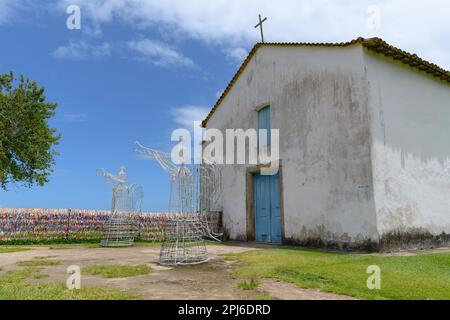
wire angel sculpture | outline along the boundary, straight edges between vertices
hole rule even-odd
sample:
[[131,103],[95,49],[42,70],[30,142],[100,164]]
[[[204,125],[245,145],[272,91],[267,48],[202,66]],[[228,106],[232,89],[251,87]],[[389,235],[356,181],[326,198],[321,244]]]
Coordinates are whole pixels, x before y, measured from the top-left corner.
[[160,164],[161,168],[169,174],[170,186],[169,207],[169,212],[185,214],[179,216],[179,218],[167,221],[164,230],[164,241],[160,255],[160,264],[172,265],[200,263],[207,261],[208,258],[203,239],[204,236],[220,241],[221,234],[212,231],[211,225],[208,221],[208,214],[211,210],[211,203],[216,197],[217,190],[212,191],[211,187],[216,187],[220,184],[211,184],[211,180],[218,181],[210,174],[219,172],[218,170],[214,170],[212,165],[188,166],[184,164],[178,166],[172,162],[169,154],[145,147],[136,141],[134,144],[134,149],[137,154],[154,159]]
[[141,186],[137,184],[127,185],[125,171],[127,167],[121,166],[118,176],[103,169],[97,169],[97,174],[105,178],[105,182],[112,188],[112,197],[111,214],[105,223],[101,245],[107,247],[120,247],[133,245],[137,220],[136,217],[140,212],[144,194]]
[[195,212],[193,195],[194,181],[192,172],[186,165],[177,166],[170,160],[170,156],[166,153],[158,151],[142,146],[137,140],[134,145],[134,149],[137,154],[154,159],[160,164],[161,168],[169,174],[170,178],[170,193],[168,209],[169,212],[186,213],[191,213]]

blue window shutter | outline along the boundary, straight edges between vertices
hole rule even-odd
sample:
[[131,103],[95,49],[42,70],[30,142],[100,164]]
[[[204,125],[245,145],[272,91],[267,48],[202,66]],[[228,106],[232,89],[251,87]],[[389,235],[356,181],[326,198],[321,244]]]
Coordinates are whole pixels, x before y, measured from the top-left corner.
[[[263,108],[258,111],[258,129],[263,129],[267,130],[267,144],[265,144],[270,146],[271,140],[271,135],[270,128],[271,130],[270,121],[270,107],[268,106]],[[261,133],[257,136],[259,137],[259,142],[261,139]]]

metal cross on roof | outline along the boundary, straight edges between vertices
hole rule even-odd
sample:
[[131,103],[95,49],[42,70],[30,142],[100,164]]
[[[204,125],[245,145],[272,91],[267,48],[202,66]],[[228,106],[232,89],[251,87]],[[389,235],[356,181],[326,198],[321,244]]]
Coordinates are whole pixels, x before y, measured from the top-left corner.
[[267,19],[267,17],[266,17],[263,19],[261,19],[261,15],[259,13],[259,23],[254,27],[256,28],[260,27],[261,39],[264,44],[263,24]]

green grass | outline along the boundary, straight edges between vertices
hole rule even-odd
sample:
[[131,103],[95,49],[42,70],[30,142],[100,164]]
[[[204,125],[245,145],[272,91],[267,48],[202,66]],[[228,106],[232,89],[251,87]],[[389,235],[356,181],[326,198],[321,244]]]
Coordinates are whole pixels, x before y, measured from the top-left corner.
[[21,261],[16,263],[16,265],[24,267],[33,267],[48,266],[52,266],[61,265],[62,263],[58,261],[40,260],[36,261],[36,260],[34,261]]
[[48,274],[40,273],[41,272],[37,272],[33,274],[32,277],[34,279],[39,279],[48,278],[49,276]]
[[[0,245],[0,253],[5,252],[13,252],[34,249],[32,248],[45,246],[52,250],[59,250],[70,249],[83,248],[90,249],[99,248],[103,248],[100,244],[100,240],[98,241],[76,242],[48,242],[24,244],[12,244],[5,246]],[[160,246],[162,242],[148,241],[144,241],[138,240],[134,242],[133,247],[149,247]],[[206,241],[206,245],[220,245],[221,243],[210,241]],[[121,249],[120,248],[112,248],[115,249]],[[128,246],[123,248],[129,248]]]
[[[74,243],[63,243],[50,245],[49,248],[52,250],[72,249],[81,248],[91,249],[100,248],[104,248],[100,245],[100,241],[96,242]],[[135,241],[133,246],[136,247],[159,246],[160,244],[161,246],[161,242],[139,241]],[[120,249],[120,247],[116,248],[112,248],[115,249]],[[129,247],[122,247],[125,248],[131,248]]]
[[[160,246],[161,242],[140,241],[134,241],[133,246],[130,246],[133,247],[143,247]],[[91,249],[92,248],[106,248],[108,247],[103,247],[99,244],[101,243],[86,243],[81,245],[85,248]],[[115,249],[130,248],[131,247],[129,247],[112,247],[112,249],[117,250]]]
[[259,285],[259,280],[254,277],[252,277],[248,280],[245,280],[239,283],[238,284],[238,288],[244,290],[252,290],[256,289]]
[[94,248],[99,248],[100,246],[100,244],[96,242],[96,243],[87,242],[85,243],[77,243],[69,244],[71,243],[54,244],[50,246],[49,247],[50,250],[60,250],[85,248],[89,249]]
[[32,259],[40,260],[44,260],[56,257],[57,256],[36,256]]
[[[324,251],[302,250],[292,248],[286,249],[273,248],[273,249],[254,250],[242,253],[226,255],[227,260],[238,260],[243,263],[234,271],[235,275],[245,278],[272,278],[292,283],[304,288],[317,288],[323,291],[352,296],[364,299],[450,299],[450,253],[427,254],[415,256],[388,256],[353,254],[322,252]],[[381,290],[368,290],[366,283],[369,276],[366,272],[369,265],[378,265],[381,270]]]
[[96,265],[88,266],[82,269],[82,273],[85,274],[98,275],[107,278],[119,278],[130,277],[149,274],[153,270],[147,265],[142,264],[140,265],[120,265],[117,264],[113,265]]
[[58,238],[50,239],[26,239],[6,241],[0,241],[0,245],[4,245],[17,246],[17,245],[22,246],[29,245],[27,246],[34,245],[41,246],[58,245],[60,244],[65,245],[78,244],[91,243],[95,243],[100,242],[101,237],[101,233],[97,233],[97,237],[86,239],[77,239],[73,238],[67,239]]
[[48,247],[50,248],[48,249],[53,250],[58,250],[73,249],[77,247],[77,245],[71,244],[54,244]]
[[210,240],[205,240],[205,245],[212,246],[217,246],[224,245],[224,243],[222,242]]
[[118,300],[135,299],[139,297],[126,291],[100,287],[86,286],[82,286],[80,290],[68,290],[64,283],[55,283],[29,282],[28,279],[36,275],[36,268],[27,268],[17,271],[9,271],[0,276],[0,300]]
[[7,253],[23,251],[28,250],[31,248],[19,246],[0,246],[0,253]]

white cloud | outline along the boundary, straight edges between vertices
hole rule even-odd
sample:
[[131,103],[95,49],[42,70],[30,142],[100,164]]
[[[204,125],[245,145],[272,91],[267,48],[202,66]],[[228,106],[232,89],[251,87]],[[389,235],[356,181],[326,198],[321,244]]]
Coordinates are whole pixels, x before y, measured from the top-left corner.
[[81,60],[90,58],[99,59],[106,57],[111,55],[113,48],[111,44],[107,43],[103,43],[99,45],[91,44],[84,41],[78,42],[74,42],[70,41],[68,45],[60,46],[51,54],[55,57],[61,59],[68,59]]
[[67,112],[62,115],[61,120],[65,122],[72,123],[77,123],[86,122],[87,120],[87,114],[85,113],[75,113]]
[[9,0],[1,0],[0,3],[0,24],[6,23],[6,22],[10,21],[12,15],[14,10],[14,8],[12,7],[14,3],[14,1]]
[[218,100],[222,95],[224,92],[224,90],[220,90],[216,92],[215,95]]
[[[254,29],[259,13],[269,18],[264,25],[264,29],[266,41],[345,41],[361,36],[380,36],[389,42],[406,50],[413,51],[430,60],[450,67],[449,55],[434,55],[438,52],[448,52],[450,48],[450,22],[448,18],[450,11],[450,0],[362,0],[358,1],[344,0],[339,1],[325,0],[282,0],[278,1],[266,0],[189,0],[116,0],[112,1],[96,0],[78,0],[83,16],[99,24],[122,22],[140,29],[151,28],[165,28],[170,30],[174,35],[220,45],[228,49],[246,47],[259,40],[259,31]],[[370,30],[367,26],[367,8],[372,5],[380,6],[381,17],[379,30]],[[60,4],[67,5],[72,0],[59,0]]]
[[180,52],[170,47],[166,44],[148,39],[143,39],[145,40],[131,41],[128,44],[129,48],[139,54],[140,59],[144,60],[156,65],[161,66],[176,66],[193,67],[195,66],[194,62],[190,59],[186,57]]
[[28,1],[24,1],[22,0],[22,2],[15,0],[0,0],[0,25],[2,24],[9,23],[15,20],[18,16],[18,11],[22,10]]
[[93,38],[102,36],[103,34],[102,30],[99,25],[100,24],[94,24],[90,25],[88,24],[84,24],[81,26],[81,30],[83,33],[84,34]]
[[118,42],[95,44],[90,42],[82,41],[75,42],[71,41],[66,45],[59,46],[51,53],[55,58],[62,59],[82,60],[89,59],[100,59],[111,56],[114,53],[134,58],[141,61],[148,62],[161,67],[196,67],[195,63],[189,58],[184,56],[182,53],[162,42],[147,39],[130,41],[126,43],[122,42]]
[[194,121],[202,121],[206,117],[210,110],[210,107],[196,106],[189,105],[186,106],[175,108],[171,111],[171,114],[175,123],[191,131],[194,127]]
[[245,48],[239,47],[235,48],[233,48],[228,50],[226,53],[227,58],[235,63],[239,64],[247,57],[248,53],[248,52]]

